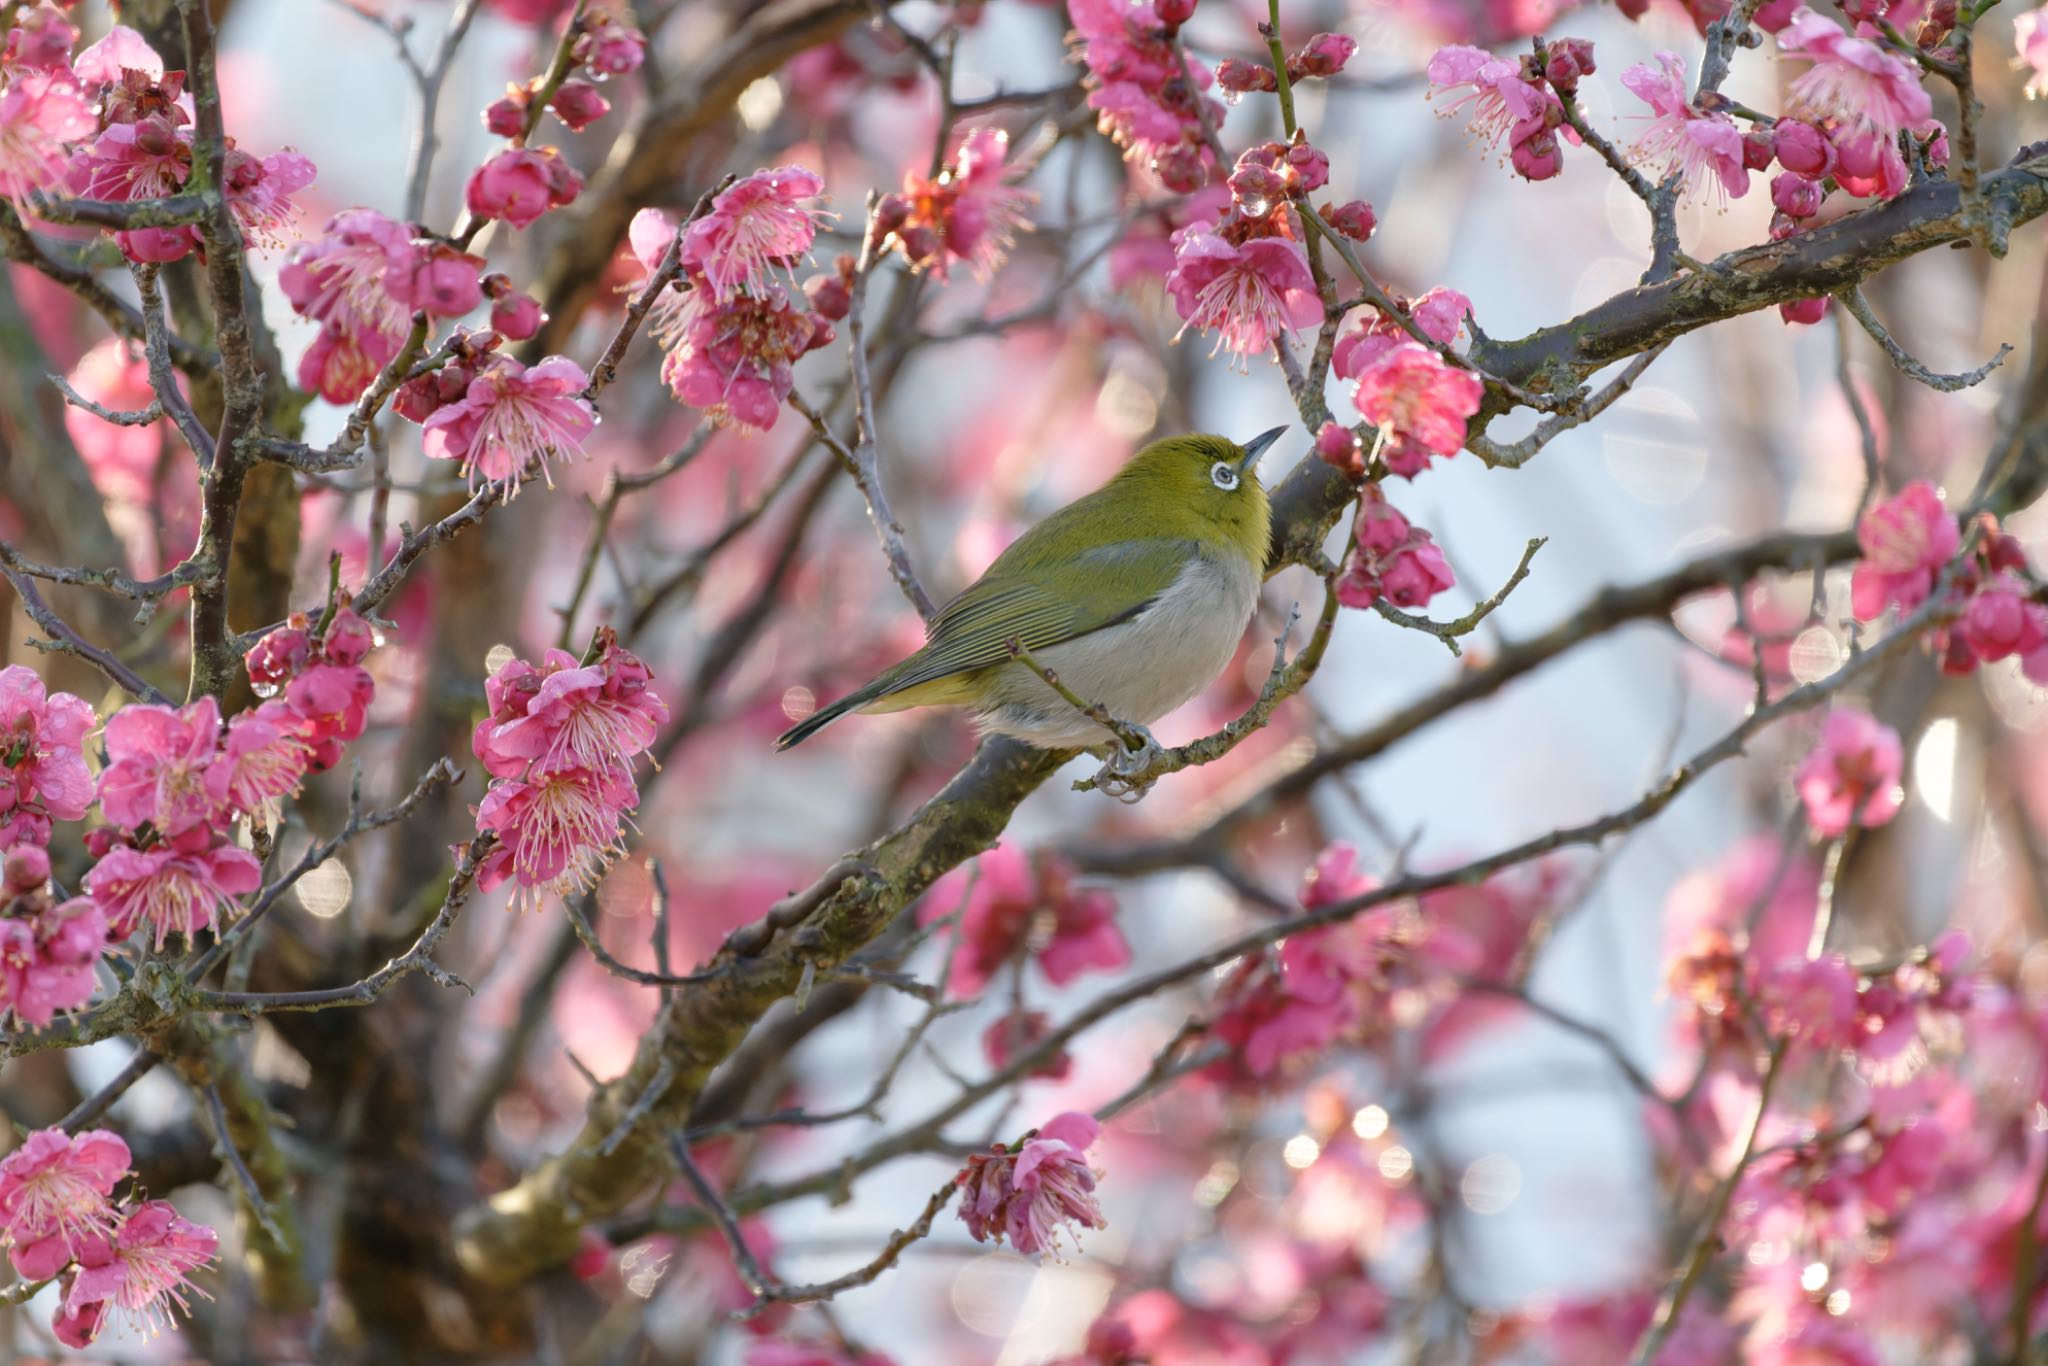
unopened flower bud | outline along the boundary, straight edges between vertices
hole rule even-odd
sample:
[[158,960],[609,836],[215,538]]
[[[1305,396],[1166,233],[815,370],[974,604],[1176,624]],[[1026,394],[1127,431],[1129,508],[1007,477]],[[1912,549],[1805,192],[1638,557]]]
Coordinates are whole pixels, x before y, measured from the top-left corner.
[[1781,317],[1787,323],[1812,325],[1820,322],[1825,315],[1829,301],[1825,295],[1786,303],[1779,306]]
[[1154,159],[1152,169],[1165,188],[1174,193],[1187,194],[1201,188],[1207,177],[1202,148],[1194,144],[1183,142],[1161,153]]
[[1288,60],[1290,77],[1329,77],[1340,73],[1358,48],[1356,40],[1346,35],[1328,33],[1318,33]]
[[509,340],[518,341],[527,340],[537,333],[546,316],[538,301],[523,292],[513,292],[494,301],[490,316],[491,327]]
[[494,135],[508,138],[518,136],[524,129],[526,110],[525,90],[521,90],[516,94],[509,94],[487,106],[483,113],[483,122],[488,132]]
[[1295,171],[1299,178],[1299,191],[1310,192],[1323,187],[1329,180],[1329,161],[1326,155],[1309,144],[1300,143],[1287,148],[1286,164]]
[[23,844],[8,850],[5,857],[3,875],[6,890],[16,896],[40,890],[48,881],[51,867],[47,851],[41,847],[33,844]]
[[1240,95],[1248,93],[1269,93],[1277,91],[1277,80],[1270,66],[1237,58],[1225,58],[1217,67],[1216,74],[1218,85],[1228,95]]
[[1771,182],[1771,195],[1774,206],[1789,217],[1796,219],[1811,218],[1818,212],[1824,197],[1824,188],[1819,182],[1788,172],[1782,172]]
[[1363,448],[1352,430],[1334,421],[1326,421],[1317,433],[1315,445],[1319,458],[1355,479],[1363,477]]
[[1332,208],[1326,207],[1323,211],[1324,220],[1338,233],[1358,241],[1366,241],[1371,237],[1377,226],[1376,215],[1370,204],[1363,200],[1353,200]]
[[562,84],[548,105],[561,122],[573,132],[580,132],[609,112],[611,105],[594,84],[580,80],[568,80]]
[[1559,95],[1569,97],[1575,94],[1581,80],[1596,70],[1591,40],[1572,38],[1552,40],[1545,49],[1544,76]]
[[1817,127],[1801,120],[1783,118],[1773,128],[1773,149],[1780,164],[1788,171],[1816,180],[1825,178],[1834,167],[1836,156],[1835,149]]
[[1775,155],[1775,140],[1772,130],[1756,126],[1743,135],[1743,160],[1745,168],[1752,171],[1763,171],[1771,165]]
[[1175,28],[1186,23],[1191,19],[1195,9],[1195,0],[1153,0],[1154,13],[1162,24]]

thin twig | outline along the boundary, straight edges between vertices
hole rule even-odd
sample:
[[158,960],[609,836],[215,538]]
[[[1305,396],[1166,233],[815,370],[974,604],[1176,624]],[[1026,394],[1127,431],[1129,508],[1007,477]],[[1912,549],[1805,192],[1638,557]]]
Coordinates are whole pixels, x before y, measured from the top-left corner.
[[1449,622],[1437,622],[1425,616],[1406,613],[1381,600],[1373,602],[1374,610],[1385,619],[1398,625],[1432,635],[1441,640],[1455,657],[1462,654],[1458,639],[1471,633],[1506,600],[1507,596],[1527,577],[1533,557],[1547,542],[1547,538],[1537,537],[1528,541],[1518,565],[1502,587],[1461,617]]
[[2000,366],[2013,349],[2009,343],[2001,343],[1995,355],[1985,364],[1970,371],[1950,374],[1931,371],[1911,355],[1890,333],[1876,316],[1859,288],[1853,286],[1840,292],[1836,297],[1866,331],[1883,349],[1895,368],[1915,381],[1941,392],[1954,392],[1979,384]]

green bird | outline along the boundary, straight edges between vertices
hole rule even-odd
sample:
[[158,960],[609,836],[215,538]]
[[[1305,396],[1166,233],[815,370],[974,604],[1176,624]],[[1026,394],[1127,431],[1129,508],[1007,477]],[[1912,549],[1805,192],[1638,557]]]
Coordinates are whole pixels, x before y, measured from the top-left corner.
[[1056,512],[1026,532],[930,621],[924,646],[863,687],[815,712],[778,738],[778,751],[796,745],[847,712],[882,713],[923,706],[956,705],[973,708],[979,728],[1047,749],[1093,748],[1116,738],[1055,691],[1010,649],[1015,640],[1074,694],[1122,722],[1143,727],[1194,697],[1228,665],[1256,606],[1269,539],[1270,502],[1252,466],[1286,428],[1275,428],[1241,445],[1216,435],[1187,435],[1158,440],[1139,450],[1105,486]]

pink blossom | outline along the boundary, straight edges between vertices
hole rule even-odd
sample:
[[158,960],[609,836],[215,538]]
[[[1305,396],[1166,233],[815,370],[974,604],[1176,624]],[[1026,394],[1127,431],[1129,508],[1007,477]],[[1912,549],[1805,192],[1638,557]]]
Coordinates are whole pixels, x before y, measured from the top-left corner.
[[1303,247],[1293,240],[1280,237],[1257,238],[1236,246],[1215,232],[1207,222],[1198,222],[1174,234],[1175,265],[1166,282],[1185,327],[1213,329],[1218,333],[1217,345],[1242,357],[1263,352],[1288,329],[1298,330],[1320,324],[1323,312]]
[[1840,837],[1853,825],[1875,827],[1888,823],[1902,804],[1903,794],[1898,784],[1903,759],[1898,734],[1863,711],[1844,707],[1831,712],[1823,724],[1819,745],[1801,764],[1794,780],[1812,826],[1823,836]]
[[1710,171],[1727,197],[1741,197],[1749,188],[1749,173],[1745,164],[1742,134],[1728,114],[1701,112],[1692,102],[1686,70],[1679,56],[1667,51],[1656,54],[1656,65],[1639,64],[1623,72],[1622,83],[1652,107],[1653,117],[1632,147],[1632,155],[1650,169],[1659,180],[1676,170],[1686,192],[1696,191]]
[[583,188],[582,176],[553,148],[506,148],[482,164],[471,176],[465,188],[465,205],[476,217],[501,219],[523,230],[551,210],[573,203]]
[[933,180],[912,171],[905,174],[903,192],[883,200],[877,226],[889,221],[896,246],[910,263],[944,280],[952,263],[967,263],[979,280],[987,281],[1000,266],[1017,232],[1029,230],[1028,210],[1037,196],[1014,185],[1023,168],[1005,166],[1009,139],[1001,130],[983,127],[969,134],[952,164]]
[[1416,343],[1402,343],[1385,352],[1362,370],[1353,397],[1362,416],[1389,436],[1381,455],[1390,471],[1411,479],[1425,468],[1432,457],[1455,455],[1464,446],[1468,419],[1477,411],[1484,393],[1484,383],[1472,372],[1446,363],[1434,352]]
[[473,749],[495,777],[535,777],[560,769],[613,770],[630,775],[634,757],[650,749],[669,711],[651,686],[649,671],[636,655],[620,647],[608,627],[601,634],[599,653],[592,663],[583,665],[565,651],[549,649],[541,671],[514,658],[486,682],[491,712],[476,728]]
[[1183,195],[1197,190],[1209,179],[1215,162],[1203,125],[1220,126],[1226,110],[1206,93],[1215,80],[1209,68],[1178,49],[1173,39],[1177,26],[1162,23],[1154,6],[1123,0],[1075,0],[1068,7],[1089,93],[1088,106],[1097,112],[1098,129],[1124,149],[1127,160],[1150,169],[1170,191]]
[[155,82],[165,77],[166,69],[161,57],[138,31],[125,25],[115,24],[105,36],[81,51],[71,67],[77,79],[89,86],[108,86],[121,84],[124,70],[139,72]]
[[[1116,970],[1129,964],[1130,950],[1116,922],[1116,900],[1104,889],[1074,887],[1074,871],[1065,861],[1049,855],[1030,857],[1007,841],[982,856],[975,865],[959,927],[960,938],[948,983],[949,994],[964,998],[979,995],[1005,965],[1033,955],[1047,980],[1062,987],[1090,969]],[[949,882],[934,890],[926,905],[935,909],[950,909],[960,894]]]
[[99,798],[108,820],[132,830],[150,822],[162,834],[173,836],[211,821],[218,805],[208,788],[207,770],[214,760],[220,731],[219,707],[213,697],[204,696],[182,708],[143,704],[125,706],[108,720],[104,740],[109,762],[100,777]]
[[496,834],[499,841],[481,864],[477,886],[487,892],[509,880],[515,883],[514,904],[539,898],[546,889],[566,894],[589,887],[619,846],[625,814],[638,803],[638,792],[630,778],[616,770],[558,769],[530,780],[499,779],[486,793],[477,811],[478,829]]
[[710,211],[685,227],[680,255],[685,268],[709,285],[714,301],[725,304],[741,291],[759,296],[769,285],[773,267],[789,268],[809,252],[822,214],[801,204],[823,192],[823,181],[816,173],[797,165],[755,172],[732,185],[714,200]]
[[82,753],[83,739],[98,723],[91,706],[67,693],[48,694],[39,675],[21,664],[0,668],[0,820],[0,847],[16,841],[27,819],[42,832],[46,843],[49,820],[82,820],[91,802],[93,782]]
[[[1373,310],[1340,336],[1333,351],[1333,372],[1340,378],[1357,380],[1371,364],[1395,348],[1411,341],[1411,334],[1393,317]],[[1473,305],[1466,295],[1449,287],[1437,286],[1405,306],[1409,317],[1426,336],[1446,347],[1454,345],[1464,330]]]
[[313,184],[318,171],[306,156],[287,150],[259,159],[237,150],[229,150],[226,168],[227,202],[250,246],[274,249],[283,242],[286,229],[296,218],[297,210],[290,197]]
[[[107,946],[109,932],[104,915],[89,899],[75,898],[52,908],[44,898],[41,909],[31,917],[0,920],[0,1011],[10,1012],[19,1020],[38,1029],[47,1026],[57,1013],[76,1009],[90,1001],[97,987],[96,967]],[[14,852],[42,852],[30,845]],[[49,869],[46,859],[41,873],[46,881]]]
[[892,1359],[882,1354],[841,1348],[823,1343],[770,1340],[764,1340],[749,1344],[744,1366],[895,1366]]
[[530,368],[508,357],[495,358],[470,384],[463,400],[441,408],[424,422],[423,451],[429,458],[457,460],[473,489],[479,480],[510,481],[510,493],[517,493],[529,465],[536,463],[552,488],[548,456],[579,456],[598,419],[594,407],[582,393],[590,384],[589,375],[566,357],[551,356]]
[[1930,119],[1931,101],[1914,66],[1887,53],[1871,41],[1847,33],[1831,19],[1802,8],[1778,35],[1781,50],[1811,59],[1815,65],[1790,84],[1791,112],[1805,117],[1825,128],[1842,159],[1835,178],[1848,193],[1893,195],[1905,186],[1905,167],[1897,146],[1898,133]]
[[312,761],[312,746],[305,737],[306,723],[281,699],[272,699],[231,719],[220,754],[206,771],[207,792],[220,807],[241,814],[254,813],[296,790]]
[[964,1192],[959,1213],[977,1242],[1006,1240],[1021,1255],[1058,1250],[1062,1235],[1070,1228],[1106,1228],[1095,1194],[1096,1176],[1084,1156],[1100,1129],[1092,1116],[1068,1111],[1051,1120],[1012,1151],[999,1144],[988,1154],[974,1154],[957,1179]]
[[0,65],[23,69],[62,70],[68,74],[72,48],[79,35],[78,29],[69,22],[62,10],[48,0],[40,1],[16,13],[13,26],[6,34],[4,51],[0,51]]
[[1852,573],[1851,590],[1853,614],[1863,622],[1880,617],[1887,603],[1895,604],[1906,613],[1928,598],[1937,572],[1957,553],[1961,536],[1955,519],[1942,504],[1940,494],[1929,481],[1915,480],[1891,498],[1876,503],[1858,522],[1857,537],[1863,556]]
[[340,663],[324,657],[292,678],[283,695],[288,710],[302,722],[302,737],[312,749],[310,771],[324,771],[338,760],[343,744],[360,736],[366,723],[368,706],[374,694],[374,679],[361,665]]
[[210,845],[204,831],[194,830],[174,842],[157,844],[145,850],[125,845],[113,846],[85,876],[85,892],[107,915],[113,935],[121,939],[143,930],[158,950],[172,933],[189,935],[213,926],[237,896],[255,892],[262,882],[261,865],[251,853],[230,845]]
[[1776,1037],[1797,1039],[1814,1050],[1832,1050],[1848,1046],[1857,1016],[1859,976],[1840,953],[1819,957],[1786,959],[1762,971],[1756,995],[1766,1028]]
[[[190,130],[178,128],[166,114],[151,114],[135,122],[109,123],[94,140],[75,151],[66,178],[71,192],[87,198],[115,201],[149,200],[174,194],[183,186],[191,171]],[[168,262],[184,258],[198,242],[193,227],[148,227],[115,232],[115,240],[125,255],[136,261]]]
[[[63,1315],[76,1319],[89,1314],[96,1305],[101,1316],[109,1309],[122,1311],[132,1325],[149,1334],[168,1324],[174,1310],[188,1313],[189,1274],[214,1260],[219,1239],[213,1229],[186,1220],[166,1201],[152,1200],[135,1207],[110,1237],[94,1239],[79,1251],[78,1268],[63,1301]],[[94,1318],[87,1340],[104,1319]]]
[[483,298],[479,275],[484,263],[480,257],[458,250],[451,244],[416,238],[391,252],[388,269],[383,283],[391,298],[407,310],[421,310],[438,317],[457,318],[472,311]]
[[769,286],[759,295],[738,295],[726,304],[712,304],[709,289],[692,290],[666,323],[656,322],[655,335],[668,349],[660,373],[677,400],[704,411],[714,422],[766,432],[773,426],[793,386],[794,360],[832,339],[832,329],[803,310],[781,286]]
[[96,125],[88,99],[68,73],[60,70],[17,70],[8,77],[4,91],[0,91],[0,197],[19,199],[34,191],[47,191],[57,186],[65,175],[68,145],[93,135]]
[[32,1132],[0,1164],[0,1228],[5,1231],[16,1272],[29,1281],[49,1279],[89,1243],[112,1233],[119,1221],[109,1198],[113,1189],[127,1174],[131,1153],[121,1137],[103,1130],[88,1130],[72,1136],[55,1127]]
[[410,309],[394,294],[391,283],[394,267],[410,259],[412,233],[407,227],[371,210],[352,208],[329,219],[321,236],[294,244],[277,278],[296,312],[322,325],[320,335],[298,365],[298,384],[335,403],[351,403],[397,353],[410,327]]
[[1484,144],[1497,147],[1505,137],[1514,143],[1525,142],[1552,126],[1562,111],[1556,95],[1525,77],[1521,64],[1466,45],[1451,45],[1437,50],[1426,67],[1431,96],[1457,91],[1466,92],[1437,107],[1439,117],[1449,117],[1470,106],[1469,131]]

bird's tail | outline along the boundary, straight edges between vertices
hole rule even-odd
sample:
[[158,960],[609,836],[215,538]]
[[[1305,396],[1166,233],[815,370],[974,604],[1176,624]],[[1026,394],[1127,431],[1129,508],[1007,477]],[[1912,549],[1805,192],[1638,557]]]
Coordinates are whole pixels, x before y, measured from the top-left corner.
[[885,690],[878,680],[834,702],[822,707],[778,737],[774,746],[778,752],[794,747],[836,719],[876,700]]

